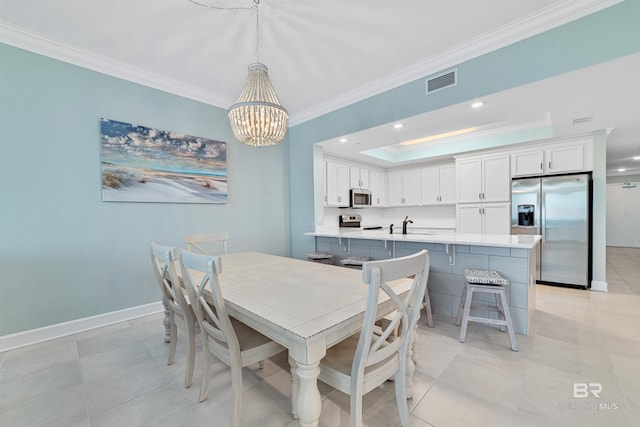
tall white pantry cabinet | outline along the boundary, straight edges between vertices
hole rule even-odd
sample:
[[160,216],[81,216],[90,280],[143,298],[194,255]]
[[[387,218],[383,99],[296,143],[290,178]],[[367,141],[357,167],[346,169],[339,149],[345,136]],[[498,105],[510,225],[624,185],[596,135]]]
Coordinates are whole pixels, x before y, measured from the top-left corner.
[[511,216],[510,198],[511,194],[510,156],[505,153],[456,158],[457,207],[456,212],[456,232],[461,233],[500,234],[510,234]]

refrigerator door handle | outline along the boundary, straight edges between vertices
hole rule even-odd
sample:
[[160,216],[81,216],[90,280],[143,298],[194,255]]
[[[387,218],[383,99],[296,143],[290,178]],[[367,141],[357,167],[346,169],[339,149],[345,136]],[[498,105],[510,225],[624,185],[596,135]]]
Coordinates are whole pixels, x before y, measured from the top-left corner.
[[540,244],[542,245],[545,243],[546,229],[545,231],[546,221],[546,216],[545,195],[541,188],[538,196],[540,200],[539,199],[540,228],[541,240]]

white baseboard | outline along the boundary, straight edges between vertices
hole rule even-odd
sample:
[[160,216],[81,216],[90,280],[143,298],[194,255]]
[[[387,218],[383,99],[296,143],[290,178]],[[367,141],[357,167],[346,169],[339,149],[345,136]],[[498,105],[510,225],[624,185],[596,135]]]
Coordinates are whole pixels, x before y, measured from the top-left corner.
[[159,301],[152,303],[79,319],[21,332],[0,337],[0,352],[2,352],[37,343],[57,338],[116,323],[164,311],[163,304]]
[[608,292],[608,283],[605,281],[599,281],[593,280],[591,283],[591,290],[594,291],[599,291]]

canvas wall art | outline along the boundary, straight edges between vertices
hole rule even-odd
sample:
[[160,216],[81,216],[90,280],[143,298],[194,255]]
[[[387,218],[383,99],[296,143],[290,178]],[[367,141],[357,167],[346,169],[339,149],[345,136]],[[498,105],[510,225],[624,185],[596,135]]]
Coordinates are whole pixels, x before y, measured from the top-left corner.
[[102,200],[110,202],[155,202],[178,203],[226,203],[228,198],[227,185],[227,177],[226,142],[219,141],[127,123],[102,118],[100,122],[101,138]]

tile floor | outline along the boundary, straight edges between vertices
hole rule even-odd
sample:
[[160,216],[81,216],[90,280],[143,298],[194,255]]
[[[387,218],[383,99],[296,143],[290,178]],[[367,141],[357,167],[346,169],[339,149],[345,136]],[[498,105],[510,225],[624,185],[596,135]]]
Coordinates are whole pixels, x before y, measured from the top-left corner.
[[[536,318],[530,336],[517,335],[520,351],[516,353],[509,351],[507,335],[487,326],[472,324],[466,344],[457,342],[458,330],[451,318],[435,315],[435,329],[419,325],[417,348],[419,358],[415,378],[416,396],[410,401],[411,425],[416,427],[503,426],[639,426],[640,419],[640,249],[607,248],[609,293],[592,292],[538,285]],[[197,404],[199,385],[199,359],[193,388],[185,389],[183,383],[185,362],[184,337],[179,340],[176,363],[166,366],[168,344],[164,344],[161,314],[142,318],[30,346],[0,354],[0,426],[74,426],[227,426],[230,420],[229,371],[221,364],[214,366],[208,400]],[[256,367],[243,370],[244,400],[242,425],[261,427],[299,425],[290,417],[289,374],[285,355],[268,360],[263,371]],[[365,425],[385,427],[399,425],[392,384],[388,383],[365,396]],[[348,396],[321,384],[323,400],[321,426],[349,426]],[[597,383],[601,385],[600,397],[574,398],[574,383]]]

